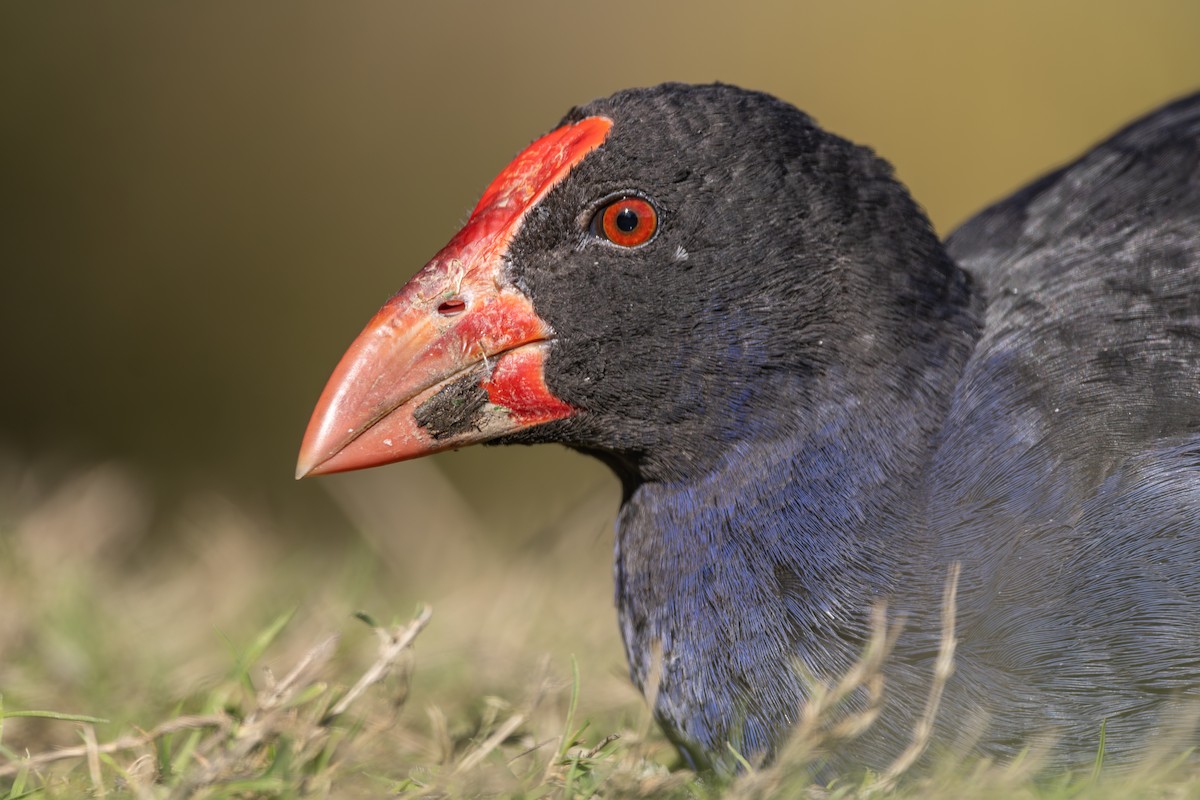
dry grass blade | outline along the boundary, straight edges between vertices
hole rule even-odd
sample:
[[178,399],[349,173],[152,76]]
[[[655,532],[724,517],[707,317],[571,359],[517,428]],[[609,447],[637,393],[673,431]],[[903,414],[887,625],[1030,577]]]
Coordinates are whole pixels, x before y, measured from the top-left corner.
[[409,647],[431,618],[433,610],[428,606],[424,606],[415,618],[405,628],[396,630],[389,634],[379,628],[375,628],[380,638],[380,649],[379,656],[373,665],[333,707],[323,722],[327,722],[343,713],[371,686],[385,678],[394,667],[398,659]]
[[645,709],[638,727],[638,736],[642,739],[646,738],[654,722],[654,711],[657,707],[658,695],[660,690],[663,673],[663,657],[661,641],[656,640],[652,643],[650,667],[644,682]]
[[914,730],[910,744],[869,789],[874,792],[893,789],[899,778],[913,766],[927,747],[932,736],[935,721],[946,683],[953,673],[956,644],[956,620],[957,588],[961,565],[956,561],[949,569],[942,598],[942,626],[938,657],[935,663],[933,679],[924,711]]
[[[878,716],[883,702],[884,683],[882,667],[897,641],[903,626],[902,619],[888,625],[886,606],[881,603],[871,609],[871,635],[860,659],[833,685],[812,681],[809,697],[801,711],[799,723],[771,765],[765,769],[748,771],[730,787],[729,798],[764,798],[780,796],[798,776],[803,776],[807,767],[820,752],[830,749],[836,742],[854,738],[870,727]],[[851,695],[862,690],[866,692],[866,706],[852,713],[845,713],[844,704]]]
[[268,672],[268,689],[259,695],[258,706],[243,725],[243,729],[257,723],[259,718],[269,712],[285,705],[292,699],[298,689],[304,687],[309,681],[327,663],[334,653],[339,636],[333,634],[308,651],[298,664],[280,681],[276,682]]
[[531,716],[541,703],[548,689],[548,680],[544,675],[545,667],[543,667],[543,677],[539,680],[534,694],[525,708],[511,715],[490,735],[473,750],[467,753],[455,768],[454,773],[459,774],[466,773],[477,767],[498,747],[517,731],[520,726]]
[[599,743],[588,750],[583,754],[583,758],[590,759],[595,757],[607,746],[620,738],[620,734],[612,733],[604,737]]
[[[218,714],[185,716],[167,721],[140,735],[123,737],[103,744],[95,744],[95,754],[110,754],[144,748],[160,738],[185,730],[211,728],[226,730],[232,726],[233,720],[226,714]],[[60,749],[28,756],[19,760],[0,766],[0,777],[11,777],[25,767],[38,768],[57,761],[89,757],[90,745],[84,745]]]
[[485,758],[518,729],[527,718],[529,712],[523,711],[512,715],[491,735],[486,739],[474,750],[466,755],[455,769],[456,773],[468,772],[478,766]]
[[[871,636],[862,656],[832,687],[821,684],[813,685],[809,698],[802,711],[799,725],[786,746],[782,763],[797,758],[806,760],[833,740],[844,740],[856,737],[872,725],[882,708],[884,688],[883,664],[891,653],[903,627],[903,619],[888,625],[886,604],[878,604],[871,611]],[[866,689],[867,703],[861,710],[838,719],[831,724],[831,718],[852,694]]]
[[101,775],[99,752],[94,726],[87,724],[82,727],[82,734],[87,754],[87,764],[92,785],[92,791],[98,797],[104,797],[108,794]]
[[[731,787],[730,797],[754,798],[778,796],[797,775],[803,775],[806,768],[819,753],[829,751],[840,741],[847,741],[864,733],[876,720],[883,706],[885,683],[883,669],[902,630],[903,620],[888,625],[886,607],[880,604],[871,611],[871,638],[860,659],[832,686],[814,682],[809,698],[801,712],[799,724],[772,765],[765,769],[748,773]],[[894,789],[899,778],[916,763],[929,744],[945,686],[952,673],[956,646],[956,611],[959,564],[955,563],[949,569],[942,597],[942,620],[939,650],[924,711],[914,727],[910,743],[876,781],[863,789],[864,796]],[[865,692],[866,706],[847,714],[843,706],[857,692]]]

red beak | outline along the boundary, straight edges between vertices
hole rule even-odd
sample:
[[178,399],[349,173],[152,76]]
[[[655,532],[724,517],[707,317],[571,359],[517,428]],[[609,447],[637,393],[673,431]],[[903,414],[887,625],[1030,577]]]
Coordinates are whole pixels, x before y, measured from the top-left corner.
[[544,365],[553,330],[535,313],[531,300],[508,282],[503,265],[507,249],[529,211],[578,163],[605,140],[612,123],[604,117],[590,117],[551,132],[526,148],[488,187],[463,229],[371,320],[340,361],[318,401],[301,446],[296,477],[370,467],[488,440],[512,431],[570,416],[575,410],[551,393],[545,384]]

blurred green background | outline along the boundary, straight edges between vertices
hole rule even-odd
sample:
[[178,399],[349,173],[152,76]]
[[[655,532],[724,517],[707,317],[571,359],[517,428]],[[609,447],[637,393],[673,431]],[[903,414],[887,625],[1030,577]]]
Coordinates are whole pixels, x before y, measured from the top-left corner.
[[[812,113],[828,128],[872,146],[892,161],[941,231],[1160,102],[1200,87],[1200,3],[1188,0],[1129,3],[964,2],[951,0],[760,3],[366,2],[65,2],[0,3],[0,445],[20,461],[123,461],[169,493],[208,485],[295,517],[329,512],[322,484],[292,481],[293,459],[312,405],[340,353],[378,306],[453,234],[493,174],[572,105],[626,87],[669,80],[730,82],[775,93]],[[615,511],[616,487],[599,466],[556,447],[521,451],[476,448],[435,460],[494,529],[521,538],[597,489]],[[398,464],[380,474],[402,484],[414,466]]]

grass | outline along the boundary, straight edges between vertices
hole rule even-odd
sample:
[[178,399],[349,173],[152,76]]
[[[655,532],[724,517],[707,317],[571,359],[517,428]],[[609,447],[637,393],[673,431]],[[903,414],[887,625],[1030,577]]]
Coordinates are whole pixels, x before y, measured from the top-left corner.
[[[792,743],[777,763],[726,782],[684,770],[627,679],[611,605],[607,504],[584,500],[550,536],[508,551],[490,546],[475,522],[445,512],[424,520],[409,508],[397,520],[394,489],[373,490],[395,476],[331,484],[360,533],[276,531],[276,521],[214,496],[199,496],[173,509],[156,509],[145,488],[118,467],[105,465],[59,475],[0,460],[0,798],[306,798],[310,797],[715,798],[813,797],[1044,798],[1200,798],[1200,778],[1190,761],[1155,762],[1122,774],[1040,775],[1034,754],[1014,764],[942,763],[916,776],[906,770],[923,748],[923,729],[914,730],[914,747],[890,772],[822,787],[810,785],[805,767],[820,750],[870,725],[870,714],[829,724],[826,712],[859,686],[879,695],[878,666],[894,633],[883,624],[857,673],[817,692]],[[432,466],[410,474],[425,497],[449,491]],[[938,711],[935,692],[927,716]]]

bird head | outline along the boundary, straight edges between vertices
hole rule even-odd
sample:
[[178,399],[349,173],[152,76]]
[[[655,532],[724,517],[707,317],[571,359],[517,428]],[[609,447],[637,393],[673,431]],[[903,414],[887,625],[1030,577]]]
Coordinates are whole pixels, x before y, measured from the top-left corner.
[[559,442],[597,455],[638,477],[678,478],[709,467],[717,454],[744,439],[785,433],[824,405],[842,406],[877,384],[895,384],[926,370],[926,360],[908,351],[936,341],[937,319],[961,280],[916,205],[872,152],[824,132],[799,110],[768,95],[724,85],[670,85],[626,91],[571,111],[558,127],[525,148],[488,187],[463,229],[377,313],[340,361],[318,403],[301,447],[298,476],[363,468],[481,442]]

